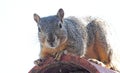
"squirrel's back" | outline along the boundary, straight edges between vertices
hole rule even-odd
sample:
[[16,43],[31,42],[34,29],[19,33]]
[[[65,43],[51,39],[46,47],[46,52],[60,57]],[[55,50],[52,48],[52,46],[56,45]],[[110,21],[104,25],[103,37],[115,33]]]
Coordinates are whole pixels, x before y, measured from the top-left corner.
[[66,49],[70,52],[81,56],[85,54],[86,48],[86,44],[87,40],[85,39],[87,39],[87,35],[85,25],[80,22],[78,18],[74,17],[67,17],[69,18],[65,18],[64,21],[64,25],[67,30],[68,38],[67,43],[68,41],[67,48],[69,49]]

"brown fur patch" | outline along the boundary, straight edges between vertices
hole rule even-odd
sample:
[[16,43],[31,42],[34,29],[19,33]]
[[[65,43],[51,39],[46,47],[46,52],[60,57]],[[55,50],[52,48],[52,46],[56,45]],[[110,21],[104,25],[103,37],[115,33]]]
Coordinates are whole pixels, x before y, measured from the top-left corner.
[[64,43],[58,46],[58,47],[54,49],[48,48],[44,45],[46,44],[44,44],[42,49],[41,52],[41,57],[44,58],[50,56],[55,56],[56,53],[60,53],[59,52],[64,50],[65,48],[66,50],[66,43]]

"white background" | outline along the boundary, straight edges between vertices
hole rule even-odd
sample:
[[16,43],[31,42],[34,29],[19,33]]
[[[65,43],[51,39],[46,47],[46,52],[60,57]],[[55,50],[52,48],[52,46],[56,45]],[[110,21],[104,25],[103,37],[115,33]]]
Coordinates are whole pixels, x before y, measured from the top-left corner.
[[[65,12],[65,17],[70,16],[80,16],[78,17],[87,16],[96,16],[101,18],[105,20],[109,24],[111,28],[112,38],[111,37],[112,42],[112,46],[113,46],[115,50],[115,54],[120,57],[120,51],[119,47],[120,47],[119,43],[120,39],[120,4],[119,0],[0,0],[0,73],[28,73],[29,70],[34,66],[33,61],[38,58],[39,53],[40,49],[37,34],[37,25],[33,19],[33,13],[36,13],[40,15],[40,17],[56,14],[59,8],[63,8]],[[119,64],[115,63],[119,66],[120,66],[120,62],[118,63]],[[115,57],[115,58],[120,61],[118,58],[119,57]]]

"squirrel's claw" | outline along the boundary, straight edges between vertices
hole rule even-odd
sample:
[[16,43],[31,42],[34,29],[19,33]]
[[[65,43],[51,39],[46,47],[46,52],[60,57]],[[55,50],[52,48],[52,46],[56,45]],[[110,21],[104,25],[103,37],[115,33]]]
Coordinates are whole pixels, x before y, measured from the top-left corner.
[[99,61],[96,59],[88,59],[88,61],[90,61],[94,63],[102,66],[103,67],[107,66],[106,65],[100,61]]
[[38,59],[34,61],[34,63],[36,66],[40,66],[44,61],[44,59]]
[[63,53],[59,52],[58,54],[57,52],[54,59],[56,60],[60,60]]
[[67,54],[67,50],[63,50],[65,51],[61,51],[57,53],[56,54],[54,59],[58,61],[59,60],[60,60],[62,55],[65,54]]

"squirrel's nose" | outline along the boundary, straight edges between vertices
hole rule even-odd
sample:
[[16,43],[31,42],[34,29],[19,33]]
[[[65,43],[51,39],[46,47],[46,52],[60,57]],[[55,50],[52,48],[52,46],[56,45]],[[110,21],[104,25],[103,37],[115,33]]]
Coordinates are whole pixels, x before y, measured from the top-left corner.
[[53,36],[52,38],[48,38],[47,41],[51,43],[55,41],[55,38]]

